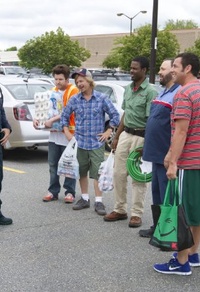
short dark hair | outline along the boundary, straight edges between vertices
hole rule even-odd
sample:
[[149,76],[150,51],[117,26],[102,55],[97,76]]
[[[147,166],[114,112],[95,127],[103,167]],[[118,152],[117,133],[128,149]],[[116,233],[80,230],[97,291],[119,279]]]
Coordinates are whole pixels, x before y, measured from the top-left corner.
[[148,71],[149,67],[149,61],[146,57],[142,56],[136,56],[138,57],[134,57],[132,60],[132,61],[140,63],[140,65],[142,69],[145,68],[146,68],[146,71]]
[[170,61],[171,63],[171,67],[173,65],[174,59],[175,58],[166,58],[162,61]]
[[198,56],[192,53],[188,52],[186,52],[178,54],[175,58],[181,58],[181,63],[183,67],[183,69],[187,67],[186,66],[190,65],[192,66],[191,73],[195,76],[197,77],[199,73],[200,69],[200,61]]
[[55,74],[63,74],[66,80],[67,79],[68,79],[70,75],[70,70],[68,66],[63,64],[64,65],[57,65],[53,68],[52,73],[53,77]]

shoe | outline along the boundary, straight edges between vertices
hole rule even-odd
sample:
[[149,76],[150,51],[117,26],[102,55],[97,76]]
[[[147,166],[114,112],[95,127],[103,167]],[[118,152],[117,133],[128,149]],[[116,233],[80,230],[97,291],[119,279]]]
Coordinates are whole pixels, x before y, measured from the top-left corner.
[[114,211],[109,214],[105,216],[104,217],[104,221],[111,221],[124,220],[128,218],[127,213],[122,214]]
[[140,238],[141,237],[151,238],[154,232],[155,228],[154,227],[150,227],[150,229],[142,230],[139,231]]
[[89,208],[90,206],[90,200],[86,201],[88,200],[84,200],[81,196],[81,199],[77,201],[75,205],[73,206],[73,210],[80,210],[85,208]]
[[95,211],[96,211],[98,215],[106,215],[106,212],[104,204],[101,202],[95,202],[94,207],[95,207]]
[[167,274],[187,275],[191,275],[192,273],[188,260],[185,264],[180,264],[176,258],[172,258],[168,263],[160,264],[155,264],[154,266],[154,270],[160,273]]
[[69,204],[74,202],[75,201],[75,197],[70,193],[69,193],[65,195],[64,201],[65,203],[69,203]]
[[[190,266],[194,267],[198,267],[200,266],[200,262],[199,255],[198,253],[194,253],[194,254],[188,256],[188,259]],[[172,255],[173,258],[177,258],[177,252],[174,252]]]
[[53,194],[49,193],[44,197],[43,198],[43,202],[47,202],[54,201],[58,200],[58,196],[54,196]]
[[0,210],[0,225],[9,225],[13,223],[13,220],[11,218],[7,218],[4,216],[3,215]]
[[142,225],[142,221],[140,217],[136,216],[132,216],[129,223],[129,227],[134,227],[132,228],[140,227]]

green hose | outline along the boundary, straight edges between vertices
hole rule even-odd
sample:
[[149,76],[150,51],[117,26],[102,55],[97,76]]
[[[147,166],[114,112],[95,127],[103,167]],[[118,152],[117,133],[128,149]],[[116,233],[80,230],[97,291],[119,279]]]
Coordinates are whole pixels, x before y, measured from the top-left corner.
[[141,162],[141,153],[142,147],[139,147],[135,149],[128,156],[126,164],[127,170],[130,176],[135,180],[139,182],[144,182],[142,183],[150,182],[152,179],[152,173],[142,173],[141,170],[140,166]]

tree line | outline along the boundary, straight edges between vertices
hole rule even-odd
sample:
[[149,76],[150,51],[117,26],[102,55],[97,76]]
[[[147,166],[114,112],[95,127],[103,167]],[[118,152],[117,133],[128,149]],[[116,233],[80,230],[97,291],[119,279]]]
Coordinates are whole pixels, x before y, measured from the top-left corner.
[[[47,32],[38,37],[28,40],[18,51],[18,56],[20,60],[20,65],[28,69],[35,67],[40,68],[46,74],[51,73],[53,67],[58,64],[68,64],[71,68],[80,67],[82,63],[86,61],[91,55],[90,51],[80,46],[79,41],[72,41],[69,35],[65,34],[60,26],[55,32],[53,31]],[[119,68],[125,71],[129,71],[130,63],[133,56],[142,55],[150,59],[151,47],[151,24],[147,24],[136,29],[132,35],[119,38],[116,38],[113,49],[103,61],[102,66],[108,68]],[[167,20],[164,30],[158,30],[157,35],[156,69],[158,70],[160,65],[165,58],[174,58],[180,51],[180,47],[175,35],[171,33],[171,30],[178,29],[189,29],[198,28],[198,24],[190,20]],[[187,50],[200,56],[200,39],[197,39],[192,47],[188,48]],[[8,51],[17,50],[16,46],[6,50]]]

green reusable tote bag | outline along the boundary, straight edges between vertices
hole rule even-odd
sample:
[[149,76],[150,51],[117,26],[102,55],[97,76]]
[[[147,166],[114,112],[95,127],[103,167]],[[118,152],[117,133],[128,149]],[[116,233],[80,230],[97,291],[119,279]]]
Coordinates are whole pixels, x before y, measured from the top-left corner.
[[184,210],[180,202],[180,198],[178,184],[178,178],[175,180],[169,180],[166,190],[165,197],[164,201],[162,205],[160,205],[160,209],[161,213],[153,235],[149,242],[152,245],[160,248],[164,247],[170,250],[175,251],[180,251],[184,249],[190,248],[194,244],[192,234],[190,229],[186,222]]

